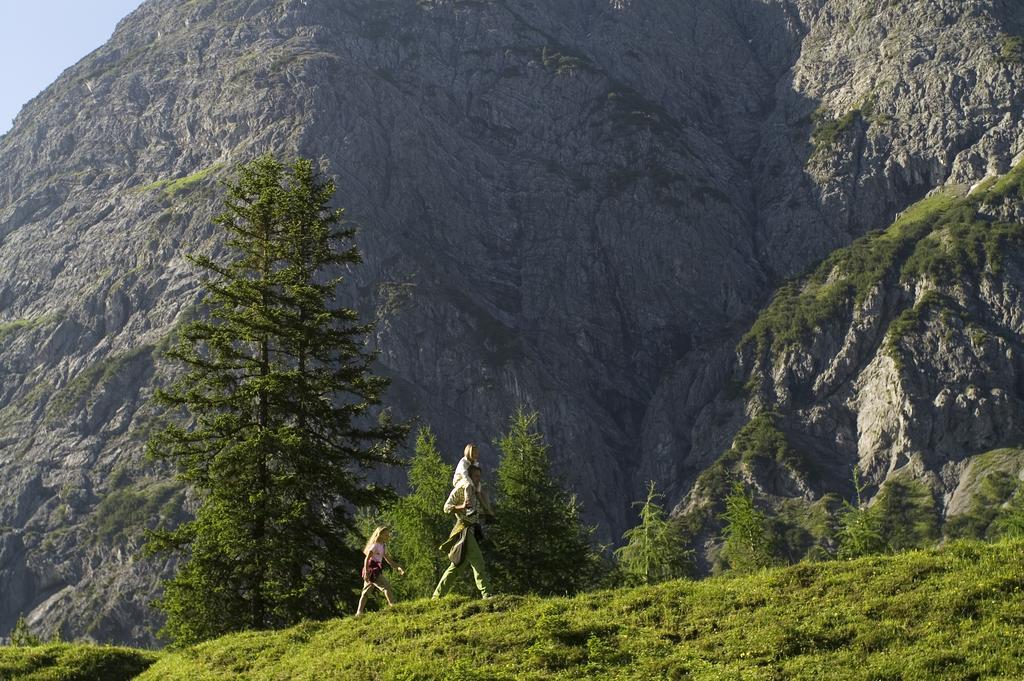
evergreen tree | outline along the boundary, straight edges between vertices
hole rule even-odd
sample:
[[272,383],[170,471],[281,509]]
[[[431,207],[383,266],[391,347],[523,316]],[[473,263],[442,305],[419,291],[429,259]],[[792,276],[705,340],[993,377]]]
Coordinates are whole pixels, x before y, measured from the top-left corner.
[[552,478],[547,447],[536,428],[537,414],[519,409],[511,419],[509,429],[497,442],[503,454],[497,470],[498,492],[497,523],[493,530],[493,558],[488,564],[498,593],[533,593],[543,595],[569,594],[594,586],[601,577],[603,562],[590,543],[592,529],[581,524],[578,503]]
[[864,507],[862,496],[865,486],[861,484],[858,469],[853,467],[853,482],[856,493],[856,506],[844,500],[843,509],[840,513],[838,535],[840,544],[838,554],[839,558],[853,558],[885,551],[886,545],[882,536],[881,525],[878,514],[871,509]]
[[9,635],[10,645],[18,647],[30,647],[39,646],[43,643],[42,639],[31,631],[23,615],[19,615],[14,626]]
[[932,492],[924,485],[915,481],[890,480],[884,483],[871,509],[872,514],[877,514],[880,533],[891,551],[898,551],[923,547],[935,543],[939,537],[939,511]]
[[772,539],[766,515],[755,507],[752,494],[748,494],[741,483],[735,482],[731,491],[725,501],[726,509],[720,516],[724,522],[723,533],[724,541],[722,556],[732,570],[739,572],[749,572],[772,565],[775,561]]
[[334,184],[317,176],[310,161],[298,160],[288,167],[268,155],[239,167],[236,180],[228,185],[224,211],[213,221],[225,231],[234,259],[226,264],[201,255],[190,259],[208,273],[206,302],[211,318],[188,324],[168,356],[184,364],[185,373],[157,397],[165,407],[191,415],[190,425],[172,424],[147,443],[150,455],[176,463],[180,478],[195,489],[201,502],[194,519],[172,530],[151,533],[147,547],[149,553],[168,552],[182,556],[176,576],[167,582],[158,606],[168,615],[164,633],[182,645],[238,630],[287,626],[301,619],[332,616],[342,612],[341,596],[357,584],[360,558],[351,541],[354,509],[382,504],[388,492],[365,483],[362,474],[377,463],[394,463],[393,450],[405,431],[385,418],[370,417],[388,381],[369,372],[373,356],[364,343],[370,327],[359,322],[356,311],[334,304],[340,269],[360,262],[352,227],[342,221],[342,211],[329,208]]
[[425,426],[418,433],[414,455],[410,462],[408,477],[410,492],[390,506],[384,516],[384,522],[392,528],[392,538],[389,549],[406,571],[406,576],[400,580],[393,580],[393,588],[401,599],[419,598],[429,596],[448,564],[447,556],[438,550],[439,544],[448,536],[453,524],[452,518],[443,513],[443,503],[450,491],[451,467],[444,463],[438,452],[434,434]]
[[640,506],[640,524],[624,533],[625,545],[615,551],[619,566],[628,581],[635,584],[652,584],[667,580],[687,576],[692,553],[686,546],[685,538],[677,522],[666,518],[663,510],[656,500],[664,495],[656,494],[654,481],[650,481],[646,501],[633,504]]

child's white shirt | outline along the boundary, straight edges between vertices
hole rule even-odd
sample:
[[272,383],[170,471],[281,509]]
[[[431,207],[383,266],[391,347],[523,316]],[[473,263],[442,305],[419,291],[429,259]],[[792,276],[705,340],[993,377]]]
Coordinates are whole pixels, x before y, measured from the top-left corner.
[[458,486],[461,479],[469,480],[469,470],[472,464],[465,456],[460,459],[457,465],[453,476],[452,483],[453,488]]

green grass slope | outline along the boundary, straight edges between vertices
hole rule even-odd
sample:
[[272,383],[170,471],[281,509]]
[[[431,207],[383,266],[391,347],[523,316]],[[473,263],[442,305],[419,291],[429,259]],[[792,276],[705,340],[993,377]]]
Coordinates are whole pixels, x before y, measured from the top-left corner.
[[464,679],[879,679],[1024,679],[1024,540],[991,544],[955,542],[943,548],[841,562],[806,563],[743,577],[671,582],[659,586],[608,591],[557,599],[501,597],[488,601],[458,599],[406,602],[388,611],[328,622],[312,622],[279,632],[235,634],[161,657],[141,679],[363,679],[367,680]]
[[17,679],[35,681],[120,681],[135,678],[157,659],[158,653],[128,648],[77,644],[55,643],[32,647],[0,647],[0,680]]

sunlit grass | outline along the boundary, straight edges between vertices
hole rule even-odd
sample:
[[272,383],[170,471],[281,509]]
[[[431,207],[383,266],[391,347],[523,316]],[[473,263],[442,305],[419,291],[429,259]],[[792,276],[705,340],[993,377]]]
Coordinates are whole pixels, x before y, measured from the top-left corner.
[[920,679],[1021,678],[1024,673],[1024,541],[1006,541],[992,545],[965,541],[937,549],[839,562],[805,563],[743,577],[671,582],[659,586],[607,591],[554,599],[503,597],[488,601],[454,598],[440,602],[415,601],[363,617],[304,624],[280,632],[236,634],[165,656],[143,675],[143,679],[208,679],[238,677],[253,679],[582,679],[587,678],[730,679]]

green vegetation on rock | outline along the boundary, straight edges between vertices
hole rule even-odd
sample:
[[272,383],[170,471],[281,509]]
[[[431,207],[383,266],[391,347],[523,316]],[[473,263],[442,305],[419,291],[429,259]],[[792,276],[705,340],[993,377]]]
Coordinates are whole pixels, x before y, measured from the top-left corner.
[[871,511],[878,519],[881,536],[890,550],[897,551],[928,546],[938,540],[940,525],[939,507],[932,491],[919,481],[891,478],[885,482],[871,507]]
[[95,510],[95,539],[105,543],[111,543],[133,538],[140,539],[145,529],[152,529],[180,514],[184,498],[184,490],[179,482],[163,482],[146,484],[115,489],[101,499]]
[[702,502],[677,519],[686,535],[692,538],[701,533],[714,518],[714,507],[724,500],[737,478],[735,469],[740,465],[749,465],[759,460],[778,463],[793,471],[799,471],[802,461],[777,425],[778,414],[773,412],[763,412],[754,416],[735,436],[731,447],[701,473],[694,485],[694,494]]
[[1016,35],[1001,34],[998,36],[999,44],[999,61],[1006,63],[1017,64],[1024,63],[1024,37]]
[[995,471],[982,478],[978,491],[973,496],[969,510],[962,514],[950,517],[945,526],[944,532],[947,536],[957,538],[989,538],[998,533],[998,527],[995,523],[1005,512],[1004,505],[1009,502],[1020,485],[1020,481],[1014,476],[1004,471]]
[[0,342],[7,337],[23,331],[41,328],[53,325],[60,321],[63,317],[63,313],[55,313],[35,317],[23,318],[0,322]]
[[801,460],[780,429],[777,422],[781,415],[774,412],[761,412],[749,420],[735,436],[731,447],[700,475],[695,485],[695,489],[701,497],[723,499],[728,492],[731,484],[734,480],[733,469],[739,463],[749,464],[759,460],[773,461],[793,470],[800,468]]
[[830,112],[820,108],[811,115],[815,126],[811,137],[816,153],[822,152],[834,147],[842,135],[851,129],[864,118],[861,108],[854,108],[838,118],[833,118]]
[[928,310],[935,308],[949,309],[943,306],[948,302],[939,294],[933,291],[929,291],[913,306],[905,310],[889,325],[883,346],[885,351],[896,363],[897,367],[903,368],[903,360],[900,345],[904,338],[918,331],[921,322]]
[[948,283],[961,279],[967,271],[979,271],[987,268],[992,274],[999,274],[1002,264],[1002,252],[1006,243],[1024,243],[1024,225],[1017,223],[994,223],[979,216],[976,205],[960,205],[946,215],[929,234],[919,241],[901,269],[901,279],[914,280],[926,277],[938,283]]
[[769,412],[762,412],[753,417],[737,434],[733,441],[732,450],[742,462],[749,463],[758,458],[769,459],[793,469],[799,465],[800,459],[777,426],[778,414]]
[[1018,164],[1009,174],[980,186],[968,196],[956,187],[940,191],[912,205],[886,230],[873,232],[834,252],[807,277],[781,286],[771,301],[739,343],[739,348],[755,345],[759,351],[778,355],[790,348],[809,341],[813,333],[827,323],[851,314],[885,280],[909,282],[926,278],[940,284],[961,278],[969,271],[999,273],[1006,244],[1024,244],[1024,224],[995,222],[986,212],[1007,198],[1020,194],[1024,180],[1024,164]]
[[67,416],[97,391],[124,372],[129,366],[145,357],[145,361],[150,361],[155,346],[146,344],[127,351],[114,354],[89,366],[54,394],[47,407],[46,419],[50,421]]
[[804,560],[825,560],[834,556],[839,512],[842,502],[838,495],[829,493],[812,502],[799,498],[784,499],[779,504],[773,515],[769,519],[772,535],[775,539],[775,553],[785,562],[794,563]]
[[550,49],[545,46],[540,51],[540,60],[544,67],[554,70],[557,75],[575,74],[578,71],[594,71],[596,67],[584,57],[566,53],[565,48],[559,47],[555,49]]
[[139,187],[138,192],[161,192],[164,198],[171,199],[194,189],[224,166],[220,162],[209,166],[189,175],[173,179],[161,179]]
[[668,582],[654,586],[589,593],[570,598],[509,597],[471,601],[459,598],[401,603],[385,612],[326,622],[308,622],[284,631],[236,634],[164,656],[140,678],[196,681],[231,678],[263,679],[476,679],[503,680],[656,678],[707,681],[726,679],[900,679],[904,681],[981,678],[1020,678],[1024,673],[1024,540],[995,543],[955,542],[939,549],[769,569],[746,576]]

